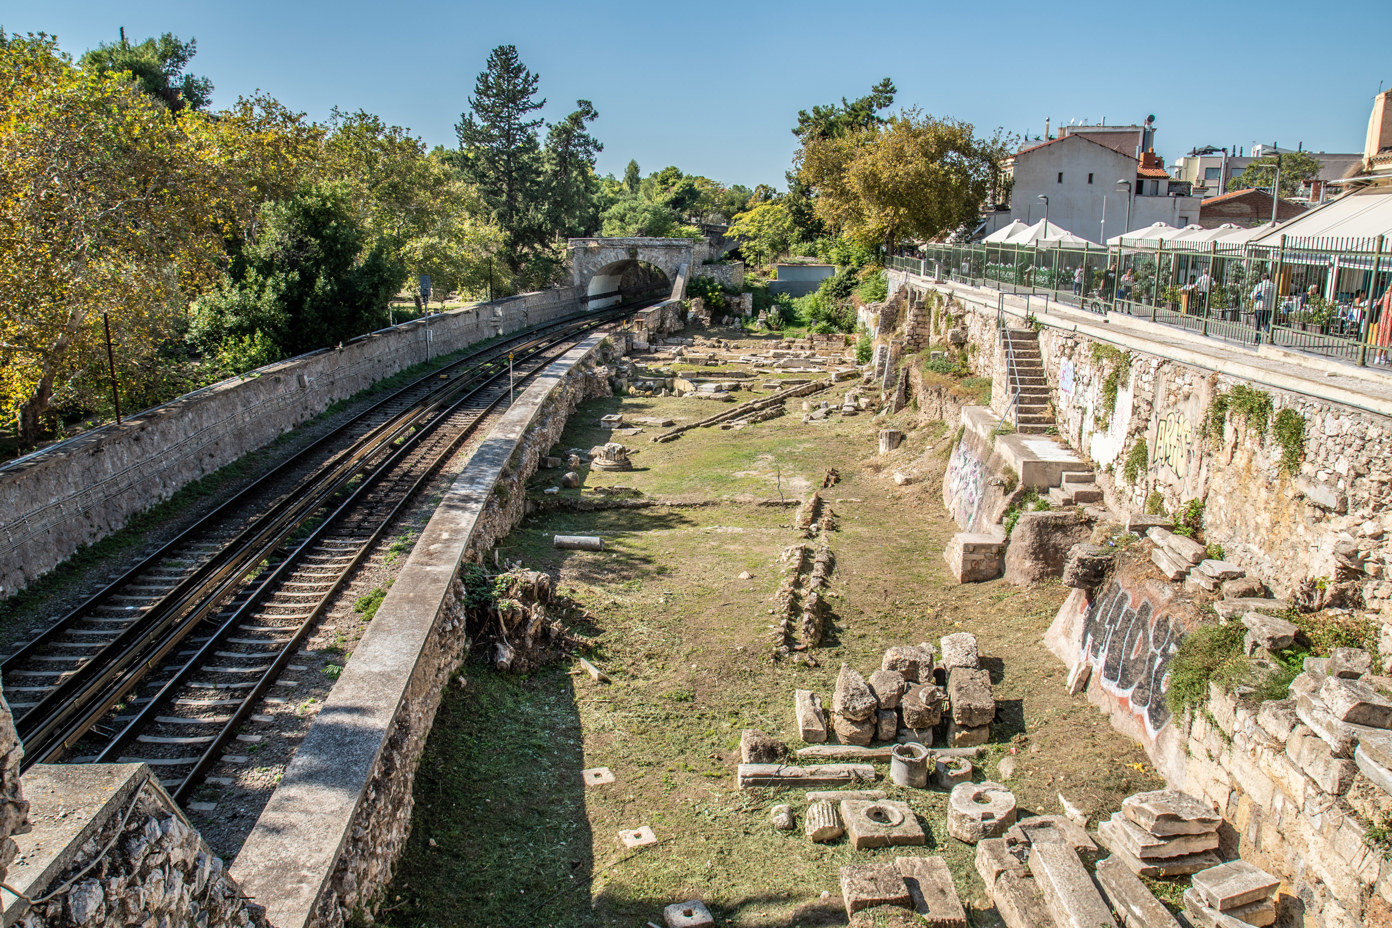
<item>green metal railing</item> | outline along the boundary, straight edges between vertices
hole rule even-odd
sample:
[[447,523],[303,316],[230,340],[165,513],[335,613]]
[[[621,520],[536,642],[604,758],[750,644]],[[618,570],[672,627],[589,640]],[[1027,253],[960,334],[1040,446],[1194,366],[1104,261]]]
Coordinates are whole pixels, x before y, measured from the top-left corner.
[[[1392,285],[1392,259],[1385,237],[1312,239],[1282,236],[1276,245],[1210,243],[1195,248],[1155,245],[1052,247],[993,244],[931,244],[920,248],[922,257],[891,257],[890,268],[928,277],[952,280],[1005,293],[1043,297],[1045,310],[1051,301],[1099,313],[1120,312],[1238,344],[1266,344],[1363,365],[1387,363],[1392,351],[1392,313],[1380,314],[1377,307]],[[1270,280],[1269,298],[1253,300],[1263,279]]]

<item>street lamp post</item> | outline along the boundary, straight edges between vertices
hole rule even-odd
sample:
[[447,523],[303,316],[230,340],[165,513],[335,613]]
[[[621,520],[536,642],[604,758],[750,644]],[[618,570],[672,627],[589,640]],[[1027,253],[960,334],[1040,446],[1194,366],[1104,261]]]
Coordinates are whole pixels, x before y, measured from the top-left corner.
[[1041,194],[1036,197],[1044,202],[1045,214],[1044,218],[1045,228],[1044,233],[1047,237],[1048,231],[1049,198],[1045,195]]
[[1117,179],[1115,186],[1118,190],[1124,187],[1126,191],[1127,199],[1127,210],[1125,226],[1122,235],[1129,233],[1131,223],[1132,191],[1133,185],[1132,181],[1124,179]]

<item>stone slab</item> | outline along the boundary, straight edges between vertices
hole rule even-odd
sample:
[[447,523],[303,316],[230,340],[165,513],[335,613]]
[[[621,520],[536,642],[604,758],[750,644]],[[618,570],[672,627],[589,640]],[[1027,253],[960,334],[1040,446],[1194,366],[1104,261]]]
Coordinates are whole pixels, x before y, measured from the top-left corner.
[[906,885],[894,863],[869,863],[843,866],[840,871],[841,890],[848,917],[864,909],[886,905],[907,908],[912,908],[912,900]]
[[1152,835],[1163,836],[1185,834],[1201,834],[1215,831],[1222,823],[1221,815],[1207,802],[1177,790],[1158,790],[1135,794],[1123,800],[1122,811],[1127,818]]
[[997,912],[1008,928],[1048,928],[1053,922],[1049,909],[1036,881],[1028,872],[1007,871],[1000,874],[989,888]]
[[809,803],[820,801],[827,801],[838,802],[844,799],[871,800],[881,800],[886,798],[887,794],[884,790],[824,790],[810,791],[806,792],[806,798]]
[[1006,838],[988,838],[978,842],[974,861],[977,872],[989,887],[1000,873],[1008,871],[1028,872],[1026,861],[1028,854],[1028,847],[1010,844]]
[[1183,898],[1185,915],[1193,928],[1253,928],[1247,923],[1230,915],[1221,912],[1205,903],[1192,887],[1184,891]]
[[955,721],[949,721],[945,739],[946,746],[950,748],[964,748],[984,745],[989,742],[990,734],[990,726],[984,726],[971,728],[959,726]]
[[811,690],[795,690],[795,716],[802,740],[809,744],[822,744],[828,740],[828,727],[825,713],[817,696]]
[[1126,864],[1114,857],[1107,857],[1098,863],[1095,869],[1096,881],[1105,899],[1113,911],[1127,928],[1179,928],[1179,923],[1164,905],[1160,903]]
[[633,848],[655,844],[657,839],[650,826],[645,825],[635,829],[619,831],[619,838],[626,848]]
[[1245,569],[1235,564],[1223,560],[1205,559],[1198,564],[1197,570],[1213,580],[1223,581],[1241,578],[1246,574]]
[[893,846],[920,846],[927,843],[925,832],[908,803],[892,800],[878,800],[870,801],[844,799],[840,805],[840,818],[852,845],[857,850]]
[[840,759],[851,759],[868,763],[882,762],[887,764],[891,758],[891,747],[866,747],[858,745],[830,745],[815,745],[798,749],[796,753],[798,757]]
[[1110,851],[1112,855],[1129,867],[1136,875],[1149,878],[1165,878],[1192,874],[1217,865],[1223,861],[1214,851],[1206,851],[1184,857],[1180,857],[1163,860],[1141,861],[1118,845],[1110,821],[1100,823],[1098,830],[1098,839]]
[[1015,823],[1017,811],[1015,796],[999,783],[987,781],[979,784],[966,782],[954,787],[949,796],[947,821],[949,834],[961,841],[973,844],[987,838],[1000,837]]
[[1320,689],[1320,698],[1333,716],[1342,722],[1384,729],[1392,728],[1392,703],[1371,686],[1361,680],[1330,676]]
[[1008,844],[1030,846],[1042,843],[1055,843],[1069,845],[1084,859],[1097,855],[1098,847],[1081,826],[1062,815],[1037,815],[1017,820],[1016,824],[1005,832],[1004,839]]
[[833,764],[806,766],[797,766],[781,764],[740,764],[737,770],[737,784],[740,789],[759,787],[780,787],[803,788],[814,786],[833,786],[875,780],[877,775],[873,766],[869,764]]
[[1220,600],[1212,604],[1220,619],[1227,621],[1239,618],[1245,613],[1253,611],[1271,614],[1280,614],[1288,611],[1291,607],[1290,603],[1283,600],[1250,597]]
[[1318,697],[1301,692],[1295,694],[1296,713],[1298,718],[1326,743],[1335,757],[1351,757],[1361,735],[1366,732],[1375,732],[1384,730],[1359,726],[1341,721],[1335,717]]
[[1043,490],[1061,485],[1063,473],[1092,471],[1092,465],[1083,461],[1063,443],[1050,436],[1018,434],[999,435],[995,440],[994,449],[1005,465],[1010,467],[1019,477],[1021,487]]
[[1032,848],[1028,864],[1057,928],[1116,928],[1116,922],[1088,872],[1072,848],[1061,844],[1044,843]]
[[[1241,623],[1248,628],[1250,637],[1258,646],[1271,650],[1279,650],[1290,646],[1299,630],[1295,624],[1278,616],[1256,611],[1247,611],[1240,616]],[[1253,650],[1249,646],[1248,653]]]
[[1392,770],[1387,766],[1372,759],[1365,751],[1367,743],[1362,741],[1355,750],[1354,759],[1357,768],[1377,787],[1390,796],[1392,796]]
[[1357,648],[1333,648],[1329,655],[1329,671],[1332,676],[1352,679],[1356,679],[1371,673],[1373,669],[1372,655],[1368,650]]
[[902,674],[897,671],[881,669],[872,673],[866,682],[875,694],[881,709],[897,709],[908,682]]
[[1270,898],[1277,892],[1280,880],[1244,860],[1236,860],[1196,873],[1190,885],[1203,903],[1222,912]]
[[592,786],[608,784],[616,782],[616,777],[608,767],[598,767],[596,768],[588,768],[582,771],[582,780],[586,786]]
[[894,646],[887,650],[882,661],[882,670],[888,672],[898,672],[906,683],[932,682],[935,663],[935,653],[931,647],[924,645],[917,646]]
[[1118,812],[1109,821],[1114,841],[1127,853],[1145,863],[1162,863],[1166,860],[1184,857],[1205,851],[1216,850],[1220,842],[1216,831],[1200,834],[1179,834],[1163,837],[1158,837],[1141,828]]
[[956,892],[951,873],[942,857],[897,857],[894,863],[909,892],[914,909],[931,928],[970,928],[966,913]]
[[845,719],[860,722],[869,720],[873,721],[878,705],[875,695],[861,674],[843,663],[839,672],[831,706],[832,713]]

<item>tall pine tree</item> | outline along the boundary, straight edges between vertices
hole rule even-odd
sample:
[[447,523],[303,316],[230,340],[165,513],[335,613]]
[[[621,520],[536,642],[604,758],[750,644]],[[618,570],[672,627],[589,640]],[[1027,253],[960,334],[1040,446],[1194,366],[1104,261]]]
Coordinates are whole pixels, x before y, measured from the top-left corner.
[[520,273],[538,245],[547,239],[540,207],[542,188],[542,156],[537,131],[544,121],[527,117],[544,106],[545,100],[536,100],[539,78],[522,64],[514,45],[502,45],[491,51],[486,70],[478,76],[474,93],[468,100],[470,110],[463,113],[456,129],[460,144],[460,156],[456,161],[466,178],[476,186],[505,236],[506,260],[514,274]]
[[598,116],[590,100],[577,100],[577,109],[560,122],[549,124],[546,146],[546,197],[545,210],[549,234],[559,237],[581,235],[594,231],[598,225],[598,182],[594,172],[597,156],[604,147],[586,129]]

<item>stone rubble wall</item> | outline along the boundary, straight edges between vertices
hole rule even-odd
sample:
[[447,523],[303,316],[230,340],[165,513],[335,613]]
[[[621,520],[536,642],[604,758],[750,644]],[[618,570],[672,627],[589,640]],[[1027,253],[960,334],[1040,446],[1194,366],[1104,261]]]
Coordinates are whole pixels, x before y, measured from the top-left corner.
[[76,551],[122,528],[132,516],[173,495],[178,489],[265,445],[339,401],[413,365],[501,334],[555,319],[576,310],[573,288],[562,288],[462,308],[368,334],[336,348],[317,351],[206,387],[166,404],[42,450],[0,468],[0,599],[22,589]]
[[[1119,379],[1114,408],[1105,408],[1104,385],[1118,362],[1116,346],[1076,331],[1051,326],[1041,316],[1040,348],[1060,437],[1099,469],[1098,480],[1111,507],[1122,512],[1142,512],[1154,493],[1171,514],[1192,499],[1205,500],[1205,540],[1223,545],[1226,557],[1262,579],[1278,596],[1287,596],[1318,582],[1342,585],[1359,595],[1368,607],[1392,614],[1392,449],[1392,419],[1311,396],[1249,383],[1222,373],[1131,349],[1128,376]],[[1295,474],[1288,474],[1270,424],[1262,433],[1231,412],[1219,441],[1204,436],[1204,421],[1214,396],[1240,385],[1262,390],[1272,399],[1271,423],[1282,408],[1297,411],[1305,422],[1305,454]],[[993,409],[1005,401],[1004,360],[997,331],[995,306],[978,303],[950,285],[940,285],[951,314],[960,312],[975,351],[969,353],[974,374],[993,377]],[[1141,441],[1146,445],[1146,465],[1133,483],[1125,481],[1126,458]],[[908,285],[908,274],[890,271],[890,292]]]
[[29,804],[23,798],[20,769],[23,752],[8,703],[0,692],[0,884],[5,882],[8,868],[17,855],[17,846],[13,836],[27,834],[31,830],[28,818]]
[[695,263],[692,267],[692,278],[708,278],[714,280],[724,288],[737,291],[743,289],[745,277],[745,266],[743,262],[734,261],[712,264]]
[[88,779],[113,771],[124,774],[110,795],[97,800],[99,807],[77,836],[76,845],[61,849],[62,866],[49,868],[48,879],[26,883],[22,890],[34,905],[7,895],[5,922],[23,928],[122,928],[133,925],[169,928],[270,928],[262,907],[248,900],[198,833],[145,765],[98,765],[77,769],[38,765],[24,776],[44,815],[24,845],[26,853],[43,854],[49,828],[71,828],[67,809],[41,807],[49,780]]
[[[233,872],[248,892],[267,897],[270,918],[278,928],[337,928],[351,922],[371,921],[411,830],[414,776],[445,687],[468,651],[459,567],[464,560],[476,560],[524,516],[525,484],[582,400],[611,393],[608,368],[598,362],[612,359],[614,348],[609,339],[596,336],[563,374],[554,377],[547,394],[528,409],[521,400],[480,447],[425,530],[359,646],[234,863]],[[362,734],[339,733],[346,724]]]

